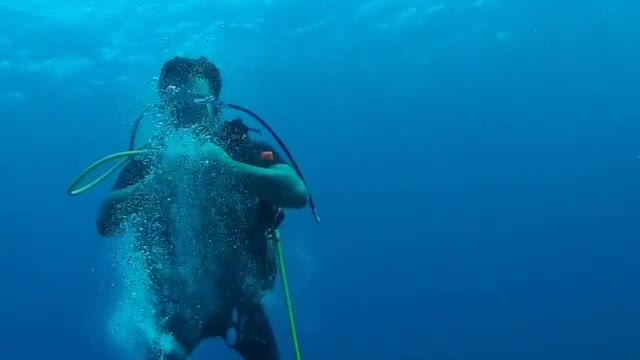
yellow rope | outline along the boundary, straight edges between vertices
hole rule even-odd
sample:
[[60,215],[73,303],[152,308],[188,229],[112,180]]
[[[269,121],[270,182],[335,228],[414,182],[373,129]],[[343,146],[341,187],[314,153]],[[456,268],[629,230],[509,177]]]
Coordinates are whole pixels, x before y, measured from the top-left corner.
[[294,350],[295,360],[301,360],[301,356],[294,316],[293,304],[289,289],[284,256],[280,240],[280,235],[278,230],[275,230],[273,234],[277,249],[278,259],[282,281],[289,322],[293,346]]

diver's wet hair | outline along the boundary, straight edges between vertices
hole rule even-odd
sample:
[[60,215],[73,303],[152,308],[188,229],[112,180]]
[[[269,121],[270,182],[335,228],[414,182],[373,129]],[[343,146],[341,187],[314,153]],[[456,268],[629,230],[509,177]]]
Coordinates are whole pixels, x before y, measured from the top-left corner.
[[161,96],[168,86],[179,86],[184,85],[193,79],[199,77],[205,78],[209,84],[209,88],[216,98],[218,98],[221,90],[221,78],[219,69],[204,57],[197,59],[190,59],[177,56],[163,64],[158,82],[158,89]]

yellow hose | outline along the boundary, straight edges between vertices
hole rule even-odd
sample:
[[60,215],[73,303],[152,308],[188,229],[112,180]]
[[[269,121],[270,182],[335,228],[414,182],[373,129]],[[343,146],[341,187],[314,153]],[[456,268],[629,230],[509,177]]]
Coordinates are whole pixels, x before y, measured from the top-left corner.
[[[85,169],[71,184],[68,190],[68,194],[72,196],[79,195],[91,190],[101,183],[124,165],[130,157],[145,154],[151,152],[151,150],[132,150],[130,151],[119,152],[107,156],[95,162]],[[114,159],[123,159],[96,179],[84,186],[77,188],[78,184],[82,182],[98,167]]]

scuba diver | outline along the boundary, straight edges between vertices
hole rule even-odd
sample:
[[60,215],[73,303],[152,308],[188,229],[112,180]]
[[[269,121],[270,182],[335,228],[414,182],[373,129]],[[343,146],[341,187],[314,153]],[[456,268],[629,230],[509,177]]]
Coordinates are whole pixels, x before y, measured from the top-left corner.
[[[273,331],[262,304],[263,298],[273,287],[278,272],[273,247],[278,235],[278,227],[284,219],[284,209],[299,209],[312,203],[305,181],[295,164],[290,165],[270,144],[250,138],[252,130],[239,119],[223,122],[220,111],[224,106],[240,108],[219,102],[222,83],[219,69],[204,57],[197,59],[176,57],[164,63],[158,80],[159,106],[168,116],[167,126],[177,130],[193,131],[202,140],[197,145],[200,151],[190,155],[199,174],[194,176],[194,184],[180,185],[201,187],[199,194],[210,194],[190,200],[189,208],[195,208],[204,218],[192,228],[189,245],[179,245],[181,233],[176,222],[170,188],[173,174],[188,168],[179,156],[165,156],[163,145],[159,146],[160,160],[134,156],[124,164],[112,190],[100,205],[97,223],[98,234],[108,237],[122,235],[127,221],[137,215],[146,219],[135,226],[137,232],[136,250],[145,254],[146,270],[158,301],[154,309],[159,327],[173,338],[179,347],[169,353],[154,346],[147,346],[147,360],[186,360],[199,344],[207,338],[221,337],[246,360],[279,360],[280,356]],[[189,246],[198,267],[192,278],[194,290],[176,275],[180,270],[174,260],[181,247]],[[229,339],[232,329],[235,334],[233,345]],[[255,117],[259,118],[248,110],[239,108]],[[285,147],[289,160],[293,161]]]

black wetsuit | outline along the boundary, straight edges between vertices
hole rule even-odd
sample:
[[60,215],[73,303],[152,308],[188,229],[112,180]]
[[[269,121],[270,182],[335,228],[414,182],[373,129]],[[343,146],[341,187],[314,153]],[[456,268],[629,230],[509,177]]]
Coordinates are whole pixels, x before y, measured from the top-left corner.
[[[271,244],[265,233],[276,228],[282,220],[282,210],[260,199],[248,199],[252,205],[242,210],[244,214],[237,214],[239,219],[232,224],[239,235],[238,246],[252,265],[251,272],[241,267],[232,269],[221,291],[227,294],[223,306],[213,313],[208,314],[195,334],[185,325],[184,314],[167,314],[164,308],[156,310],[168,320],[163,322],[163,330],[173,335],[184,350],[186,356],[164,354],[164,360],[181,360],[188,356],[202,340],[211,337],[226,337],[228,330],[233,327],[236,331],[235,343],[229,345],[246,360],[279,360],[279,352],[272,329],[261,302],[263,295],[273,287],[277,271],[275,253],[268,251]],[[281,156],[268,144],[250,139],[248,129],[240,121],[226,122],[221,137],[217,141],[234,160],[261,167],[267,167],[284,162]],[[140,160],[133,160],[126,165],[115,184],[114,190],[126,187],[138,182],[152,170]],[[259,292],[246,291],[241,284],[246,276],[254,276],[259,283]],[[149,349],[148,360],[158,360],[163,355],[156,349]],[[232,215],[234,210],[230,208],[222,210]],[[232,322],[232,313],[236,314],[237,322]],[[246,196],[250,196],[245,190],[239,189]],[[240,266],[244,267],[245,262],[239,262]]]

